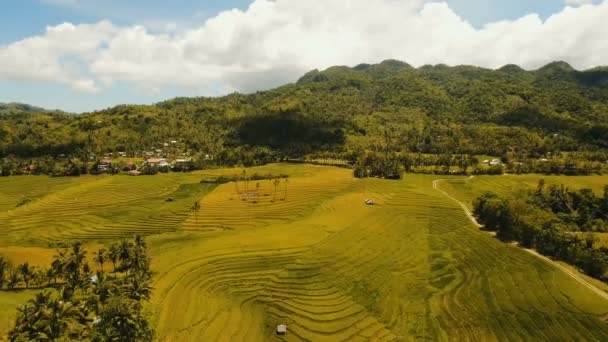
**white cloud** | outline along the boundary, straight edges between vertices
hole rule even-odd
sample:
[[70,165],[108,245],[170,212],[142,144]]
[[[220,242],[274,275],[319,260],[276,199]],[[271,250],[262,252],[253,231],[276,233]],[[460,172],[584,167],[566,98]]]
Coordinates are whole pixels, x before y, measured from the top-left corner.
[[347,2],[336,0],[256,0],[246,11],[234,10],[222,12],[194,30],[151,33],[142,26],[118,27],[106,21],[89,25],[64,24],[48,28],[45,34],[0,47],[0,79],[22,79],[61,82],[81,91],[94,92],[112,85],[116,81],[127,81],[137,88],[153,94],[167,85],[195,89],[212,89],[249,91],[272,87],[294,80],[307,70],[335,65],[351,65],[391,58],[403,60],[415,65],[442,63],[451,64],[469,64],[494,68],[513,62],[531,70],[554,60],[566,60],[579,69],[607,63],[608,56],[608,1],[588,6],[568,7],[544,21],[533,13],[514,21],[501,21],[476,29],[453,12],[447,4],[417,0],[352,0]]

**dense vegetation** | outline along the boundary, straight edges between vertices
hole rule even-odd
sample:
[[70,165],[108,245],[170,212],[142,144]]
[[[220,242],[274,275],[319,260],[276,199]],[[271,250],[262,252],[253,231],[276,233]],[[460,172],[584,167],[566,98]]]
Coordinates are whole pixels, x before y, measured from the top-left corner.
[[[142,311],[142,302],[150,299],[151,293],[150,281],[151,277],[149,266],[150,262],[145,241],[140,237],[136,237],[133,241],[123,240],[95,253],[92,259],[99,267],[95,273],[86,260],[87,251],[83,249],[80,243],[76,243],[68,250],[59,251],[48,269],[42,270],[25,263],[14,267],[5,259],[0,256],[0,291],[4,285],[8,291],[15,291],[20,285],[26,288],[34,287],[45,289],[19,308],[15,324],[9,335],[10,341],[46,341],[69,340],[112,341],[152,341],[153,332]],[[113,268],[112,272],[104,272],[104,264],[111,264]]]
[[605,187],[603,196],[596,196],[591,189],[571,190],[563,186],[551,185],[547,187],[542,179],[536,190],[527,192],[509,199],[490,192],[484,193],[474,201],[474,213],[486,229],[496,231],[499,238],[508,241],[518,241],[527,248],[535,248],[541,253],[575,265],[593,277],[604,279],[608,270],[608,248],[596,246],[596,241],[592,235],[582,235],[577,232],[608,232],[608,186]]
[[[208,163],[216,165],[256,165],[284,159],[311,156],[352,159],[367,152],[445,155],[498,155],[513,172],[538,172],[582,174],[596,172],[599,164],[608,161],[608,68],[597,68],[580,72],[561,62],[555,62],[535,71],[526,71],[512,65],[495,70],[466,66],[449,67],[442,65],[413,68],[405,63],[389,60],[376,65],[363,64],[353,68],[333,67],[321,72],[316,70],[307,73],[297,83],[249,95],[233,94],[218,98],[178,98],[151,106],[125,105],[76,116],[54,112],[35,112],[19,110],[0,111],[0,158],[4,159],[1,169],[4,174],[18,173],[35,159],[43,173],[52,173],[52,162],[60,155],[67,156],[61,167],[74,170],[93,155],[121,151],[136,155],[159,146],[166,141],[176,138],[203,168]],[[204,155],[213,155],[213,160],[205,161]]]

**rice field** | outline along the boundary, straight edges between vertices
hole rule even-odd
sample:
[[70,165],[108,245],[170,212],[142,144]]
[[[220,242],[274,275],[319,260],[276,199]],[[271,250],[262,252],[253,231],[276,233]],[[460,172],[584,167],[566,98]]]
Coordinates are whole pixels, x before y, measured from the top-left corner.
[[[297,341],[499,340],[608,340],[608,303],[564,273],[516,247],[502,243],[475,228],[456,203],[431,187],[435,176],[407,175],[404,180],[354,179],[350,170],[323,166],[278,164],[246,171],[291,175],[276,188],[268,180],[238,184],[239,189],[257,190],[256,199],[243,200],[233,182],[215,186],[198,183],[203,176],[239,174],[241,170],[217,170],[186,174],[171,174],[148,177],[84,177],[31,193],[34,200],[18,207],[10,207],[15,200],[6,195],[1,213],[0,254],[20,254],[19,248],[36,250],[41,259],[49,243],[74,239],[95,242],[140,233],[147,234],[153,260],[154,292],[150,305],[158,341],[263,341],[274,340]],[[457,195],[471,193],[485,186],[501,186],[496,180],[520,183],[504,176],[487,179],[486,185],[471,185],[462,178],[441,182]],[[20,301],[0,292],[0,310],[15,306]],[[0,183],[0,189],[18,193],[19,181]],[[573,183],[601,183],[603,179],[571,178]],[[277,324],[287,324],[287,334],[278,337],[274,331]],[[201,210],[195,213],[189,208],[195,200],[201,202]],[[374,207],[363,204],[368,197],[376,200]],[[27,184],[42,183],[22,177]],[[537,180],[530,178],[527,182],[535,186]]]
[[560,185],[562,184],[572,189],[590,188],[599,195],[603,193],[604,186],[608,185],[608,176],[550,176],[537,174],[515,175],[510,174],[501,176],[487,176],[485,175],[468,178],[462,177],[446,177],[446,179],[441,181],[441,188],[452,196],[461,201],[471,208],[473,200],[486,191],[490,191],[504,196],[508,196],[519,191],[525,191],[536,188],[540,180],[543,179],[547,185],[554,184]]

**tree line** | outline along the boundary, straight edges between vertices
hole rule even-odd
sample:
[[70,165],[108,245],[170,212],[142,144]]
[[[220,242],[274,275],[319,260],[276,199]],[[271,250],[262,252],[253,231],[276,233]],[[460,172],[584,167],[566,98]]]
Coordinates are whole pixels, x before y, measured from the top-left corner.
[[[125,239],[94,252],[91,260],[99,266],[97,271],[92,270],[87,257],[88,252],[79,243],[75,243],[68,249],[58,251],[48,269],[39,269],[26,263],[14,266],[4,258],[0,258],[0,290],[13,291],[19,288],[44,288],[33,298],[18,308],[14,325],[9,334],[10,341],[47,341],[70,340],[111,341],[149,341],[153,339],[154,332],[148,321],[143,308],[144,302],[150,299],[152,289],[150,285],[151,278],[150,261],[145,240],[138,235],[132,240]],[[112,270],[104,271],[104,265],[112,265]]]
[[591,189],[571,190],[564,186],[553,185],[547,186],[541,179],[536,190],[521,193],[509,198],[487,192],[476,198],[473,205],[475,216],[485,229],[496,231],[499,239],[506,241],[517,241],[527,248],[534,248],[543,254],[575,265],[590,276],[605,280],[608,269],[608,248],[598,245],[598,241],[593,232],[608,232],[608,184],[604,189],[603,196],[597,196]]

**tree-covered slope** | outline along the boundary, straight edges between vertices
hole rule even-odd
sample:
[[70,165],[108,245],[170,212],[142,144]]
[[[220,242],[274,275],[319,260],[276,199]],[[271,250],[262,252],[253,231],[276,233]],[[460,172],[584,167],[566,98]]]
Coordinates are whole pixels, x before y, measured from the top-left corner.
[[431,153],[462,153],[499,155],[507,150],[523,155],[538,156],[557,151],[604,150],[608,147],[608,69],[600,67],[585,71],[577,71],[564,62],[555,62],[535,71],[526,71],[514,65],[507,65],[497,70],[492,70],[469,66],[450,67],[443,65],[414,68],[403,62],[388,60],[376,65],[362,64],[352,68],[340,66],[321,71],[313,70],[293,84],[252,94],[234,94],[217,98],[178,98],[149,106],[127,105],[75,116],[58,113],[22,111],[0,112],[0,155],[23,157],[91,152],[127,151],[133,153],[152,148],[169,139],[178,139],[189,149],[217,155],[236,148],[245,149],[255,146],[291,156],[319,152],[341,153],[360,150],[403,151]]

